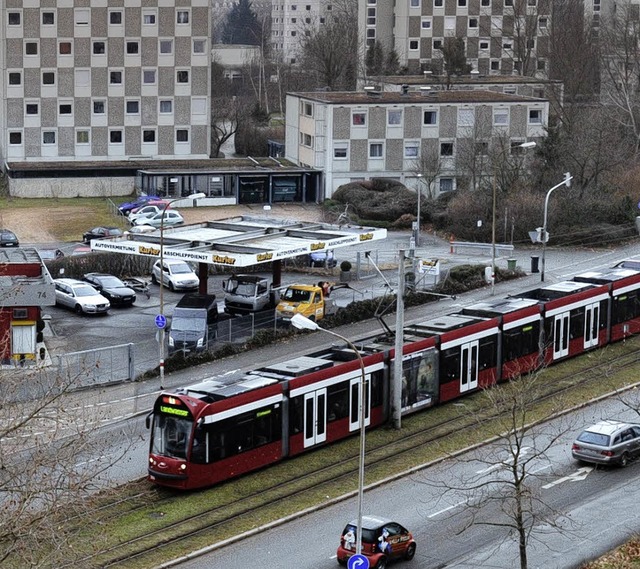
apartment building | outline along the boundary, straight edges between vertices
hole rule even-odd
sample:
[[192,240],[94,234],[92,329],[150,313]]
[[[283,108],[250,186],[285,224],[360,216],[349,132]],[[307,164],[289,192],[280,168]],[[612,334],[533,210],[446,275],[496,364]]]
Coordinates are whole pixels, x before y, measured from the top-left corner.
[[395,49],[399,57],[400,65],[407,68],[410,73],[419,73],[425,70],[442,72],[442,47],[447,37],[464,37],[467,62],[481,74],[520,74],[543,77],[548,74],[549,34],[552,1],[548,0],[397,0],[393,3],[386,0],[359,0],[359,31],[365,49],[378,40],[387,50]]
[[436,156],[437,168],[430,190],[435,194],[456,189],[467,178],[470,152],[487,157],[497,140],[506,140],[515,153],[523,142],[539,140],[544,137],[549,114],[549,100],[488,91],[432,90],[418,92],[406,90],[399,92],[322,92],[292,93],[287,96],[286,125],[286,158],[302,166],[325,170],[325,197],[329,199],[338,186],[354,181],[379,177],[397,179],[409,187],[417,187],[421,156],[427,155]]
[[[46,180],[54,174],[47,164],[55,164],[55,177],[68,179],[64,187],[74,195],[89,195],[96,190],[96,178],[100,178],[101,193],[129,193],[133,187],[130,176],[122,176],[122,162],[180,160],[208,158],[210,149],[210,0],[59,0],[55,2],[35,0],[0,0],[4,20],[0,26],[0,47],[2,108],[0,112],[0,149],[4,170],[10,173],[10,183],[20,187],[20,180],[29,179],[17,191],[19,195],[46,195]],[[110,171],[110,165],[117,162],[119,174]],[[80,176],[78,167],[86,173]]]
[[273,0],[271,15],[271,45],[275,52],[280,54],[285,62],[293,64],[299,62],[300,52],[300,42],[305,36],[316,32],[325,21],[327,16],[331,11],[331,0]]

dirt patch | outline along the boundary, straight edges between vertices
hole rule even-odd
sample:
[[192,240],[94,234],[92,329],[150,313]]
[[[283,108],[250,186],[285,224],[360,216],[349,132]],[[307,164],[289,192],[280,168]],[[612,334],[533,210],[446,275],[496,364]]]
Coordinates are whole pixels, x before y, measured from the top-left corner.
[[[71,240],[65,237],[69,233],[61,229],[72,223],[78,235],[70,239],[80,241],[83,232],[104,222],[95,219],[95,210],[78,206],[57,205],[52,207],[14,208],[7,208],[0,211],[0,226],[10,229],[15,232],[22,243],[50,243]],[[323,221],[322,207],[314,204],[284,204],[274,206],[269,210],[264,210],[263,205],[247,206],[228,206],[185,208],[179,209],[187,223],[219,220],[237,216],[252,216],[303,221]],[[123,224],[122,218],[113,218],[113,225]],[[121,226],[126,228],[126,223]]]

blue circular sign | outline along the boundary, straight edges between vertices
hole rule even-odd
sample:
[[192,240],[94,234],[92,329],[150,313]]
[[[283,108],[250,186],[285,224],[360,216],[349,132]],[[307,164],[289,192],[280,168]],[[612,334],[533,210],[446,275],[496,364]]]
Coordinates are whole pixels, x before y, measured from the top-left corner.
[[356,554],[348,559],[347,568],[350,569],[369,569],[369,561],[367,557],[361,554]]
[[164,329],[166,327],[167,321],[166,317],[162,314],[160,314],[155,317],[155,322],[156,326],[160,329]]

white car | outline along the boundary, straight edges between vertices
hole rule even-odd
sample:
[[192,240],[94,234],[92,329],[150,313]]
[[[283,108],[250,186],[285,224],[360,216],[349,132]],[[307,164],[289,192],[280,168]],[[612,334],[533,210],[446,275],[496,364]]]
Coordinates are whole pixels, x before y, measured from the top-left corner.
[[187,262],[175,259],[163,259],[161,272],[161,264],[160,260],[156,261],[153,266],[152,273],[152,283],[159,284],[161,279],[164,286],[168,286],[171,291],[184,290],[197,290],[199,286],[199,278]]
[[78,314],[97,314],[101,313],[106,314],[110,307],[110,302],[88,283],[74,279],[66,278],[54,279],[56,304],[64,306],[73,310]]
[[[164,226],[173,226],[183,224],[184,220],[180,213],[176,210],[169,210],[162,212],[162,211],[149,217],[139,218],[134,221],[134,225],[150,225],[157,228]],[[164,221],[162,220],[164,215]]]
[[125,234],[141,234],[152,233],[158,231],[158,229],[152,226],[145,224],[141,225],[136,225],[130,228]]
[[[129,214],[128,219],[132,225],[139,219],[145,219],[163,212],[164,206],[152,205],[146,205],[142,207],[135,210]],[[169,211],[167,208],[167,212]]]

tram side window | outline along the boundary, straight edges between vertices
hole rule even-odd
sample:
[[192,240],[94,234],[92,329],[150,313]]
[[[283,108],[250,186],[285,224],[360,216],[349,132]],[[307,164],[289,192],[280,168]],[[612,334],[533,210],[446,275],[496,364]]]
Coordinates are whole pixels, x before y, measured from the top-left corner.
[[530,354],[537,352],[539,339],[539,323],[532,324],[508,330],[503,333],[503,339],[504,361],[511,361]]
[[492,335],[492,336],[481,339],[479,343],[479,370],[496,367],[497,361],[497,335]]
[[442,383],[446,383],[452,381],[456,381],[459,379],[460,367],[460,350],[458,346],[444,351],[442,354]]
[[631,320],[640,316],[640,299],[637,291],[632,291],[623,296],[619,296],[614,299],[612,319],[612,324],[617,324]]
[[585,318],[585,310],[583,306],[579,308],[570,311],[570,339],[581,338],[584,336]]
[[329,387],[327,391],[328,411],[328,421],[330,422],[345,418],[349,415],[348,398],[348,384],[344,382]]
[[370,378],[371,384],[371,407],[377,407],[382,406],[383,402],[384,394],[384,386],[383,379],[384,375],[383,370],[379,370],[371,374]]
[[291,435],[303,432],[303,419],[304,415],[302,406],[303,404],[303,398],[301,395],[290,400],[289,410],[290,408],[289,417],[289,431]]

